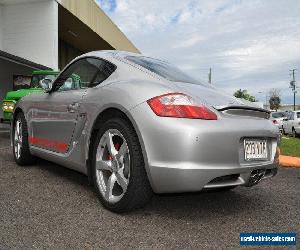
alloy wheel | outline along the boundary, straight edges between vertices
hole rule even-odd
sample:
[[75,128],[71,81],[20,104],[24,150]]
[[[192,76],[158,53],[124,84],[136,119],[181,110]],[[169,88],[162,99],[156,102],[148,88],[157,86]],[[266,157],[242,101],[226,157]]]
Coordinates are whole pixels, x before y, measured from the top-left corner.
[[115,203],[121,200],[126,192],[129,183],[130,171],[130,158],[129,149],[126,141],[124,137],[119,130],[115,129],[108,129],[102,136],[100,140],[99,144],[97,148],[96,159],[96,174],[97,184],[102,195],[105,200],[110,203]]
[[22,124],[20,120],[17,120],[15,124],[14,135],[14,148],[15,156],[18,160],[19,159],[21,154],[22,140]]

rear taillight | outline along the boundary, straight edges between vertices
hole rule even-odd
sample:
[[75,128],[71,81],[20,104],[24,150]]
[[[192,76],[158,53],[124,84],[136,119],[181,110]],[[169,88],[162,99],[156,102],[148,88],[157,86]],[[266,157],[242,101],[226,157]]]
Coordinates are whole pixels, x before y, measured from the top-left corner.
[[271,121],[275,124],[279,123],[276,121],[278,120],[276,120]]
[[185,118],[194,119],[217,120],[217,115],[209,109],[203,105],[199,105],[194,103],[193,99],[189,96],[179,93],[172,93],[164,95],[155,97],[147,101],[149,105],[153,111],[157,116],[168,117]]

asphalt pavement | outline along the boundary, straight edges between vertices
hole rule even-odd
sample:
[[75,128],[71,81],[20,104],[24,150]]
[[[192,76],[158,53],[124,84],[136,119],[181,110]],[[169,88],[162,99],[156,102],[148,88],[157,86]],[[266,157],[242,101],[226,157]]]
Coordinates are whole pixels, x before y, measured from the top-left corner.
[[190,194],[166,195],[155,196],[149,204],[144,208],[134,212],[120,215],[109,212],[101,206],[94,192],[88,184],[87,177],[81,174],[49,162],[40,160],[34,166],[24,167],[17,166],[14,161],[9,144],[9,134],[0,130],[0,249],[130,249],[134,248],[147,249],[235,249],[239,248],[239,232],[297,232],[299,243],[300,227],[300,168],[281,168],[276,177],[263,181],[258,185],[251,188],[239,187],[231,191],[223,192],[202,192]]

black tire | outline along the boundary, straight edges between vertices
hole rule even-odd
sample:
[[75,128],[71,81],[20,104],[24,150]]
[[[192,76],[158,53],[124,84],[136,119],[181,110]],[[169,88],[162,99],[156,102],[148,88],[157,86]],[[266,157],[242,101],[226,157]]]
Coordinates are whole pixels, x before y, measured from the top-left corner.
[[[120,213],[124,212],[128,212],[135,209],[140,208],[147,204],[150,200],[153,194],[153,192],[149,182],[145,168],[145,165],[141,148],[138,138],[135,131],[132,126],[127,120],[118,117],[116,118],[111,118],[103,123],[97,134],[93,147],[92,162],[92,171],[93,183],[99,198],[104,207],[114,212]],[[130,172],[129,183],[126,191],[123,197],[119,201],[115,203],[111,203],[105,200],[105,199],[101,193],[97,182],[96,171],[96,158],[97,148],[99,144],[101,138],[108,129],[116,129],[121,132],[125,139],[129,149],[130,161]]]
[[298,135],[295,129],[293,127],[292,131],[292,135],[295,139],[296,137],[297,139]]
[[[13,126],[13,131],[12,136],[13,140],[13,152],[14,158],[17,164],[21,166],[31,165],[35,162],[36,158],[35,157],[31,155],[29,147],[28,136],[28,129],[26,120],[24,114],[21,112],[19,112],[16,117]],[[15,133],[16,125],[19,120],[21,122],[20,131],[22,139],[21,143],[19,144],[21,145],[20,150],[19,157],[18,157],[16,152],[15,151],[16,144],[15,137]]]

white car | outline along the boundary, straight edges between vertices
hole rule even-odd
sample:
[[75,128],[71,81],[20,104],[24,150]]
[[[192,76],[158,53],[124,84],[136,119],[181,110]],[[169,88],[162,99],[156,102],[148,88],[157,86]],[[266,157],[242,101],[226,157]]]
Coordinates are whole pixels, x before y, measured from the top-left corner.
[[296,110],[298,111],[292,111],[288,113],[287,118],[286,117],[283,121],[283,133],[285,134],[289,134],[294,136],[292,137],[298,137],[296,136],[300,135],[300,110]]
[[270,120],[272,121],[275,126],[277,126],[281,131],[283,128],[283,123],[284,119],[288,118],[287,117],[287,113],[285,112],[272,112],[270,116]]

